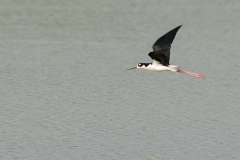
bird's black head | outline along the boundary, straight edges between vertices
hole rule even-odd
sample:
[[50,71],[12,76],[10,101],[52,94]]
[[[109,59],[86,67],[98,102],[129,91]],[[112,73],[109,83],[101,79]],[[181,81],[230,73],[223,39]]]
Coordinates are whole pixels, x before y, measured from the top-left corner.
[[151,64],[152,63],[139,63],[137,66],[137,68],[145,68]]
[[140,63],[136,66],[138,67],[134,67],[127,70],[130,70],[138,68],[146,68],[152,63]]
[[142,67],[142,63],[139,63],[137,66],[137,68],[141,68]]

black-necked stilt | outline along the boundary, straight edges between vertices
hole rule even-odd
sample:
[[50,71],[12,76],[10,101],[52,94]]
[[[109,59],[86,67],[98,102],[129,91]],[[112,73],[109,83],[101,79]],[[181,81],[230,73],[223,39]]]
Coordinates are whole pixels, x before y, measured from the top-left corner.
[[128,69],[129,70],[137,68],[140,68],[155,71],[170,71],[182,73],[193,76],[199,78],[203,78],[205,77],[201,74],[194,73],[185,71],[184,70],[180,70],[180,67],[176,65],[170,65],[169,63],[170,57],[170,53],[171,45],[175,37],[178,30],[180,29],[181,25],[173,29],[161,37],[154,43],[152,47],[154,51],[149,53],[148,55],[152,58],[152,63],[140,63],[135,67]]

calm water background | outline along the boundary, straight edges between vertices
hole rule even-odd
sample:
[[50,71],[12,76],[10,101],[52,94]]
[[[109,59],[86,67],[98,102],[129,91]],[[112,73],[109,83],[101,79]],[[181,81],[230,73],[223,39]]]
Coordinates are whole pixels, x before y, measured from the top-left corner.
[[[43,0],[39,1],[29,0],[16,1],[12,0],[1,0],[0,11],[0,159],[7,160],[44,160],[66,159],[87,160],[154,160],[171,159],[186,160],[227,160],[240,159],[240,59],[239,47],[240,43],[240,2],[225,0],[203,1],[179,0],[159,1],[155,0],[145,1],[124,0],[120,1],[104,0],[73,0],[69,1],[59,0]],[[151,62],[147,55],[156,39],[180,24],[184,25],[179,31],[173,44],[172,51],[171,64],[178,64],[183,69],[206,75],[204,80],[176,73],[166,72],[158,73],[139,70],[126,71],[140,62]]]

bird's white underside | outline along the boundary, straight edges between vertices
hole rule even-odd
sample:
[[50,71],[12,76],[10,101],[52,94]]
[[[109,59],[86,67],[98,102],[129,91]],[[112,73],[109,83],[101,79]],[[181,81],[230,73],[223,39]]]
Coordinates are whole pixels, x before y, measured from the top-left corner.
[[176,65],[163,66],[162,64],[158,63],[154,63],[150,64],[148,66],[144,66],[144,65],[140,67],[136,67],[139,68],[140,68],[148,70],[161,72],[162,71],[173,71],[175,72],[180,69],[180,67]]
[[140,68],[148,70],[161,72],[162,71],[173,71],[175,72],[180,69],[180,67],[176,65],[172,65],[166,66],[163,65],[157,61],[153,59],[152,62],[152,64],[150,64],[147,66],[144,65],[140,67],[137,66],[137,68]]

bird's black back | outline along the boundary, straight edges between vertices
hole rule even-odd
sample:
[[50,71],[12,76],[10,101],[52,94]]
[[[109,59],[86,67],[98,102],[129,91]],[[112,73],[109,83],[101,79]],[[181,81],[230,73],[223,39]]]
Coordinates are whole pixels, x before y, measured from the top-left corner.
[[169,60],[166,55],[166,53],[169,51],[165,49],[157,51],[150,52],[148,55],[152,58],[152,59],[157,61],[161,64],[165,66],[168,66],[169,64]]

